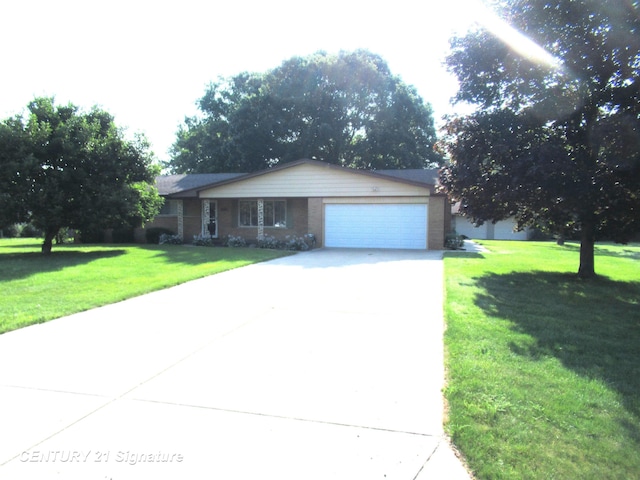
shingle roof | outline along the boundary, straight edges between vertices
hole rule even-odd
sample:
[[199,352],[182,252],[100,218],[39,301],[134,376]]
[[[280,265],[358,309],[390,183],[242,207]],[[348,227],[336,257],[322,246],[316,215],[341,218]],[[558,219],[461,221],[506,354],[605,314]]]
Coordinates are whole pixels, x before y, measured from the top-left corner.
[[[193,174],[172,175],[160,176],[156,178],[156,185],[160,194],[164,196],[197,197],[199,189],[230,181],[240,177],[251,177],[294,166],[303,163],[311,163],[339,169],[345,168],[329,164],[305,159],[251,174],[235,173]],[[401,170],[378,170],[374,171],[364,170],[351,170],[355,173],[381,175],[412,183],[434,186],[438,184],[438,169],[403,169]]]
[[403,169],[401,170],[376,170],[374,173],[385,175],[405,180],[421,183],[432,185],[437,185],[439,181],[439,169]]
[[171,195],[187,191],[196,189],[232,179],[246,174],[240,173],[216,173],[212,174],[191,174],[169,175],[156,177],[156,187],[158,188],[159,194],[164,196]]

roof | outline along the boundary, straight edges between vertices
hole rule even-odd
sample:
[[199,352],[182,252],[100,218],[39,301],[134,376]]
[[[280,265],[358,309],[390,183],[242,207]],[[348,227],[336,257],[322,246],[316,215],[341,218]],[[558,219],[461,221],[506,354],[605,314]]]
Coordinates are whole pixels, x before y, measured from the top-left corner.
[[390,170],[373,170],[352,169],[314,160],[303,159],[298,161],[290,162],[268,169],[246,174],[240,173],[189,174],[160,176],[156,178],[156,185],[160,195],[179,197],[197,197],[200,190],[238,181],[307,163],[337,169],[346,170],[357,174],[389,177],[402,182],[416,185],[433,187],[438,184],[438,169],[412,169]]
[[375,173],[393,177],[418,183],[421,183],[431,185],[437,185],[439,181],[439,169],[402,169],[398,170],[376,170]]
[[160,176],[156,177],[156,185],[160,195],[167,196],[181,193],[189,191],[196,191],[201,188],[212,185],[245,175],[244,173],[215,173],[213,174],[191,174],[169,175]]

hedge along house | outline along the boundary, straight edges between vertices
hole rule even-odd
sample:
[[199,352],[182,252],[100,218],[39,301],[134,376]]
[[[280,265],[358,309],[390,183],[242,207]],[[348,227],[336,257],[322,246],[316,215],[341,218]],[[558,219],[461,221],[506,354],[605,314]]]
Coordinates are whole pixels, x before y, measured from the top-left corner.
[[[157,186],[161,195],[165,197],[165,205],[159,215],[145,228],[162,227],[169,229],[188,242],[196,235],[210,236],[222,244],[230,235],[242,237],[250,244],[265,236],[271,236],[281,240],[293,237],[313,236],[316,247],[427,249],[443,249],[445,234],[450,230],[451,210],[446,196],[435,192],[438,175],[437,170],[401,170],[369,171],[346,168],[311,160],[300,160],[251,174],[196,174],[161,176],[157,180]],[[144,229],[137,231],[137,239],[144,238]]]

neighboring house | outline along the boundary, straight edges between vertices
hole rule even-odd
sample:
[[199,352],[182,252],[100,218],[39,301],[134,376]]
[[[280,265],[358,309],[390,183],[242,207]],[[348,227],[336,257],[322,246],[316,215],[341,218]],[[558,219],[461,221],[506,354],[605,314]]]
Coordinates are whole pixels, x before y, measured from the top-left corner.
[[471,239],[500,240],[530,240],[532,231],[528,228],[521,231],[516,231],[516,220],[512,217],[505,220],[494,223],[490,222],[486,222],[479,226],[475,226],[470,220],[459,213],[460,203],[452,204],[452,226],[454,231],[459,235],[463,235]]
[[[288,236],[313,235],[316,247],[443,249],[445,234],[451,230],[451,209],[446,196],[435,192],[438,175],[437,170],[415,170],[371,171],[351,169],[311,160],[300,160],[255,173],[245,174],[195,174],[162,176],[157,179],[158,190],[165,199],[163,211],[144,228],[160,227],[168,228],[188,242],[196,235],[210,236],[222,243],[230,235],[243,237],[249,243],[255,243],[260,236],[272,236],[282,241]],[[144,229],[136,231],[136,239],[144,241]]]

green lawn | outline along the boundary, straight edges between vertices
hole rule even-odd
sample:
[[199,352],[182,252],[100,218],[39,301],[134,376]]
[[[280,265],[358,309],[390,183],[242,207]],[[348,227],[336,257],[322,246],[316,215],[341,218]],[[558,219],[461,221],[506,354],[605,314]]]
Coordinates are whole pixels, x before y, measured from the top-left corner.
[[[446,322],[445,344],[448,384],[445,393],[449,406],[447,430],[478,479],[640,478],[640,292],[640,246],[598,245],[595,269],[601,277],[592,281],[577,280],[578,246],[536,242],[484,242],[490,254],[447,253],[445,261],[446,281]],[[69,245],[55,246],[52,256],[41,256],[39,240],[0,240],[0,333],[130,297],[222,271],[290,253],[270,250],[168,246],[91,246]]]
[[227,270],[290,254],[291,252],[260,249],[238,248],[216,248],[161,245],[89,245],[55,245],[51,255],[45,257],[40,253],[41,239],[5,239],[0,241],[0,333],[114,302]]
[[446,286],[446,322],[445,345],[448,382],[445,392],[449,408],[447,430],[478,479],[640,479],[640,246],[597,245],[595,262],[599,279],[583,281],[576,278],[579,250],[577,244],[558,245],[540,242],[509,242],[481,241],[491,252],[486,254],[448,253],[445,258]]

